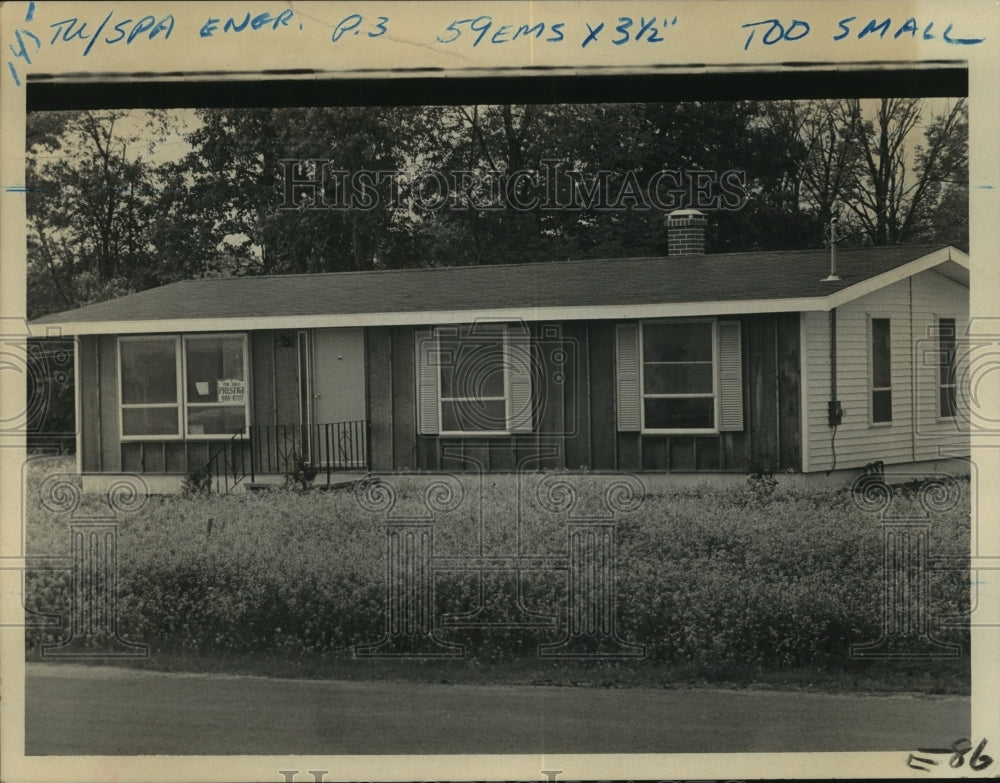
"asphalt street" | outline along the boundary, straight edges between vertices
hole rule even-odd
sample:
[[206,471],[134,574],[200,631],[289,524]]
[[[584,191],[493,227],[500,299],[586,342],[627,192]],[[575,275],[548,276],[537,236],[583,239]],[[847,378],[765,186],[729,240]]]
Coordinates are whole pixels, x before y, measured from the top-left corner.
[[28,663],[26,679],[26,753],[30,755],[255,754],[664,753],[699,752],[911,751],[919,747],[945,747],[969,732],[969,698],[902,695],[839,695],[769,690],[601,688],[298,680],[223,675],[160,673],[104,666]]

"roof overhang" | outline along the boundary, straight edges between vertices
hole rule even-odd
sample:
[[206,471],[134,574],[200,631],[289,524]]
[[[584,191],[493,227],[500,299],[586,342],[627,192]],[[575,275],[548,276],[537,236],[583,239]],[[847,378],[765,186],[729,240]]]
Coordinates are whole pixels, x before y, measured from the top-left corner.
[[824,297],[791,299],[661,304],[515,308],[284,316],[133,321],[70,322],[59,324],[32,324],[32,336],[75,335],[229,331],[386,326],[438,325],[468,322],[474,320],[519,321],[544,321],[642,319],[782,312],[823,309]]
[[[260,317],[247,316],[219,318],[96,321],[30,324],[31,335],[37,337],[109,334],[136,334],[391,326],[435,325],[467,322],[472,320],[543,321],[642,319],[813,311],[828,311],[924,271],[951,263],[951,270],[969,270],[969,256],[954,247],[946,247],[826,296],[740,300],[619,305],[443,310],[266,316]],[[962,284],[953,271],[948,277]]]
[[[887,272],[871,277],[823,298],[827,303],[826,310],[843,305],[849,302],[930,269],[951,263],[969,272],[969,255],[951,246],[947,246],[931,253],[901,265]],[[967,278],[964,283],[956,279],[957,275],[947,275],[961,284],[968,285]]]

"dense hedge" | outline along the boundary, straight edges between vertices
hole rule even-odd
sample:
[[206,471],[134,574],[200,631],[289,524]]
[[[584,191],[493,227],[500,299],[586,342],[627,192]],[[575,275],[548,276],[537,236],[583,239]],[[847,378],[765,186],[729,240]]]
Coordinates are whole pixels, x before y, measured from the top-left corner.
[[[879,637],[882,551],[879,518],[858,508],[847,491],[796,491],[752,481],[743,487],[648,495],[639,510],[624,516],[618,526],[617,597],[619,635],[645,646],[650,661],[704,666],[747,665],[764,668],[806,665],[834,666],[846,663],[849,644]],[[363,510],[352,492],[282,491],[245,496],[150,499],[139,513],[122,517],[119,528],[120,630],[124,636],[159,649],[348,656],[352,645],[375,641],[383,634],[385,590],[385,514]],[[520,583],[521,609],[516,608],[517,580],[494,573],[481,585],[475,572],[449,571],[436,575],[436,617],[476,610],[482,586],[487,604],[480,618],[512,627],[476,631],[441,628],[439,638],[466,644],[472,659],[499,660],[534,653],[536,644],[558,640],[561,628],[518,628],[532,611],[563,618],[566,606],[566,572],[525,572]],[[484,552],[516,552],[518,505],[522,510],[521,552],[557,556],[566,552],[565,514],[544,512],[533,495],[518,500],[510,476],[491,478],[481,498],[471,482],[456,509],[436,514],[434,547],[437,554],[466,554]],[[934,514],[930,551],[937,556],[969,552],[969,486],[960,481],[958,503]],[[67,515],[50,511],[28,490],[28,552],[50,554],[67,551]],[[26,603],[30,609],[67,615],[70,585],[68,571],[28,573]],[[968,607],[968,573],[934,572],[931,615],[959,613]],[[415,515],[422,507],[421,480],[414,476],[399,487],[395,516]],[[26,635],[29,650],[61,636],[55,628],[33,630]],[[939,638],[965,641],[961,630],[936,629]],[[920,512],[917,498],[900,496],[899,508]],[[490,523],[479,528],[479,507],[486,508]]]

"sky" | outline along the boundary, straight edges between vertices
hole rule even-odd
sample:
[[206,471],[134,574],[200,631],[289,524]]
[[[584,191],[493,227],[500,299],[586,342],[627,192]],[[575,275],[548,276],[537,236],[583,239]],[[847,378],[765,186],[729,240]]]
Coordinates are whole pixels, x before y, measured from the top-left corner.
[[[166,137],[158,139],[148,136],[147,140],[155,144],[151,161],[157,164],[179,161],[191,148],[184,136],[199,128],[202,124],[193,109],[166,109],[171,127],[176,129]],[[926,98],[924,112],[913,138],[922,141],[924,124],[935,116],[947,113],[955,102],[955,98]],[[123,137],[135,133],[146,136],[144,126],[149,113],[144,110],[132,110],[119,127]],[[863,110],[869,116],[876,102],[871,99],[866,99],[861,101]],[[72,154],[72,148],[67,148],[53,156],[39,156],[43,157],[53,157],[68,156]]]

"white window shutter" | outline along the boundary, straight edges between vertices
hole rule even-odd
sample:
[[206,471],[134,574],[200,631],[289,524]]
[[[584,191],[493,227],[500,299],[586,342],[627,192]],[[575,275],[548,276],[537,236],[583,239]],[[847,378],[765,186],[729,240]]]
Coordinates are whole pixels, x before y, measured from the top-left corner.
[[510,410],[510,431],[514,433],[533,432],[532,388],[531,381],[531,349],[530,334],[524,324],[519,327],[507,328],[507,358]]
[[743,395],[742,372],[741,325],[739,321],[718,321],[718,336],[719,419],[718,426],[719,431],[742,431],[744,427],[743,422]]
[[433,330],[416,330],[415,348],[417,421],[418,433],[422,435],[437,435],[440,431],[439,398],[440,376],[438,343]]
[[641,408],[642,402],[640,380],[639,326],[634,324],[616,324],[617,425],[619,431],[639,431],[641,427]]

